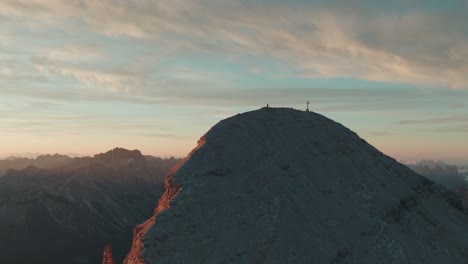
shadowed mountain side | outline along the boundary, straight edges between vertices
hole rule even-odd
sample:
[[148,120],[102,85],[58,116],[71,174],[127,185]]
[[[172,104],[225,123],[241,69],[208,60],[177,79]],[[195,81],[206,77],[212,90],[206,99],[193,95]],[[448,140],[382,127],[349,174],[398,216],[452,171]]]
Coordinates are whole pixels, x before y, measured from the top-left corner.
[[102,259],[102,249],[107,242],[112,242],[114,256],[121,262],[131,243],[132,228],[151,215],[158,198],[163,193],[163,180],[170,168],[177,163],[178,159],[162,159],[144,156],[140,152],[116,148],[106,153],[97,155],[93,158],[76,158],[64,166],[53,169],[42,169],[30,166],[21,171],[9,170],[4,177],[0,178],[0,249],[0,263],[61,263],[100,263]]
[[465,184],[465,185],[456,189],[456,192],[458,196],[459,196],[462,201],[463,207],[467,209],[464,210],[468,210],[468,184]]
[[159,264],[263,263],[468,263],[468,217],[462,211],[461,203],[453,193],[415,173],[377,150],[344,126],[313,112],[304,112],[290,109],[264,108],[228,118],[217,124],[202,137],[197,148],[166,179],[166,190],[155,211],[155,215],[135,229],[133,245],[125,264],[155,263]]

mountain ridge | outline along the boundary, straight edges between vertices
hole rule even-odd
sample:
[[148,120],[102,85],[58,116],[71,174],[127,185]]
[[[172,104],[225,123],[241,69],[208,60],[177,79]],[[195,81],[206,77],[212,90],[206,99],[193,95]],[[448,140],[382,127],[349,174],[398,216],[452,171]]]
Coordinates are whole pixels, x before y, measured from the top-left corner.
[[[0,219],[0,263],[72,263],[96,263],[102,259],[102,248],[109,242],[113,243],[113,253],[120,262],[130,246],[132,228],[151,215],[157,200],[163,191],[163,178],[172,166],[177,163],[177,159],[161,159],[145,156],[138,152],[127,151],[136,158],[130,162],[127,155],[119,155],[111,151],[104,153],[114,157],[112,159],[90,158],[77,158],[62,166],[46,169],[30,165],[22,170],[9,170],[0,180],[0,211],[3,215]],[[48,243],[36,243],[45,237]],[[120,164],[119,160],[125,160]]]

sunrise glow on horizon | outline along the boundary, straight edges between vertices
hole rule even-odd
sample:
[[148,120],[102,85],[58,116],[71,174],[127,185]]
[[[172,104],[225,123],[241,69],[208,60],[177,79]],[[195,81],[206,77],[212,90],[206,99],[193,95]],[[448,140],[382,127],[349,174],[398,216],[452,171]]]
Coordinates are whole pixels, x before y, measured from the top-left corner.
[[141,150],[145,154],[167,157],[183,157],[193,148],[200,137],[221,119],[265,106],[305,109],[307,100],[311,102],[311,110],[324,115],[350,128],[384,153],[403,160],[435,159],[461,164],[468,161],[468,5],[467,0],[435,1],[415,1],[399,0],[380,2],[367,0],[353,1],[211,1],[205,0],[149,1],[117,1],[1,0],[0,8],[0,157],[24,153],[72,153],[90,155],[118,147]]

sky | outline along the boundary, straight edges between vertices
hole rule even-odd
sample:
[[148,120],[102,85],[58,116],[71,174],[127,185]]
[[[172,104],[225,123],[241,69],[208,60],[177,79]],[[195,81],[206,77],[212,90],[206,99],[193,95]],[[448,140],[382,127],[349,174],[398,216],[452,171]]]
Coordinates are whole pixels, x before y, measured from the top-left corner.
[[185,156],[196,144],[197,139],[220,120],[235,114],[269,105],[305,109],[306,100],[311,101],[311,109],[345,125],[385,153],[401,160],[437,159],[457,163],[468,162],[468,0],[390,0],[386,1],[360,0],[339,1],[335,0],[298,1],[174,0],[169,1],[149,0],[0,0],[0,156],[24,152],[94,154],[119,146],[158,156]]

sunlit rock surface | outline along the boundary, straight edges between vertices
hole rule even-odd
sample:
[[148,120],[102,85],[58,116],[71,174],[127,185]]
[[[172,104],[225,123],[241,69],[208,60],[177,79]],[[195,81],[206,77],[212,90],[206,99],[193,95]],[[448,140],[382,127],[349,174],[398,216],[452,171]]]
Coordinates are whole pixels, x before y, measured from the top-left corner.
[[133,247],[126,260],[125,264],[158,263],[204,263],[379,263],[468,263],[468,216],[463,213],[460,202],[453,193],[415,173],[377,150],[344,126],[313,112],[304,112],[290,109],[264,108],[259,110],[237,115],[220,122],[205,134],[194,151],[166,178],[166,192],[161,199],[153,217],[135,229]]
[[113,256],[112,245],[110,244],[108,244],[104,247],[103,258],[102,264],[116,264],[115,260]]

